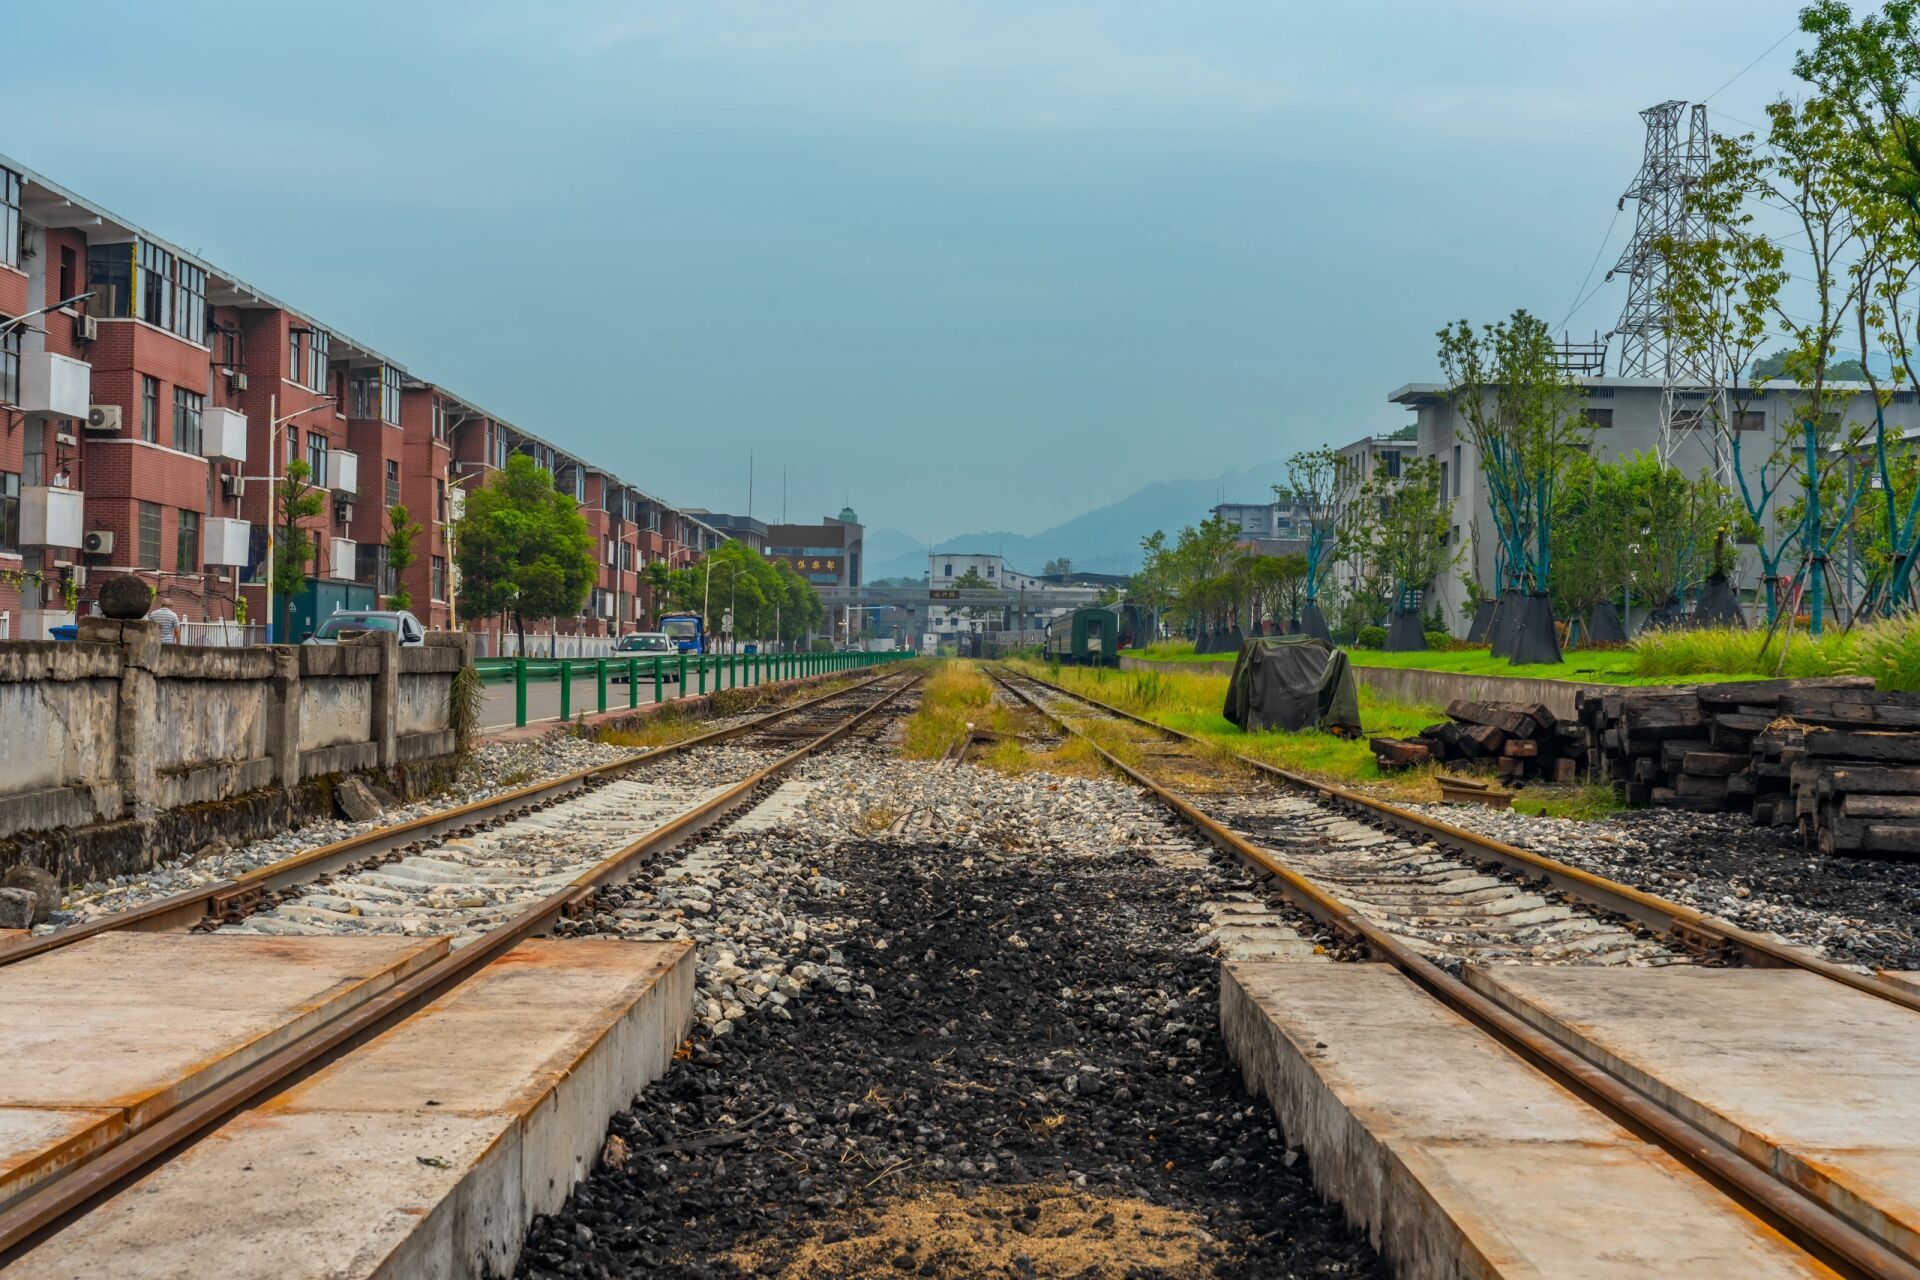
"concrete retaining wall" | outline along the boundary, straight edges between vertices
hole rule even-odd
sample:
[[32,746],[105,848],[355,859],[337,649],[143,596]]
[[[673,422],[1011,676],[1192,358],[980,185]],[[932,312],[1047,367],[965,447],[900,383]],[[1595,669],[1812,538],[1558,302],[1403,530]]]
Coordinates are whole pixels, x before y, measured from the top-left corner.
[[[214,816],[198,812],[183,824],[184,809],[249,798],[236,812],[283,814],[302,807],[287,798],[309,781],[355,770],[379,771],[400,784],[430,776],[455,749],[447,697],[453,675],[471,659],[468,636],[436,633],[425,647],[401,648],[393,635],[373,635],[337,646],[230,648],[161,644],[152,624],[84,618],[78,642],[0,642],[0,853],[0,865],[29,858],[70,879],[123,872],[192,851],[167,845],[186,827],[221,834]],[[282,799],[255,804],[256,794],[276,791]]]
[[[1615,685],[1532,678],[1466,674],[1415,669],[1368,667],[1355,664],[1351,668],[1357,680],[1378,696],[1398,702],[1444,706],[1456,699],[1475,701],[1523,701],[1543,703],[1560,718],[1573,719],[1575,696],[1580,692],[1608,692],[1620,687]],[[1150,661],[1122,656],[1119,663],[1124,670],[1154,670],[1193,674],[1231,675],[1232,661],[1211,664]]]

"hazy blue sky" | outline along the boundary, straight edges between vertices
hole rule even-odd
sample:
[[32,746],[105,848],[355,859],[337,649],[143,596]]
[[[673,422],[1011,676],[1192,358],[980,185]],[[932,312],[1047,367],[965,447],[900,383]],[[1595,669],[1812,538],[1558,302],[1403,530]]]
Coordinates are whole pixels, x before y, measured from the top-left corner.
[[[796,520],[854,505],[867,522],[933,538],[981,528],[1031,532],[1160,478],[1201,476],[1402,423],[1388,390],[1435,374],[1432,332],[1449,317],[1487,319],[1523,304],[1556,321],[1569,309],[1639,157],[1643,106],[1712,94],[1793,28],[1797,4],[1770,0],[1619,0],[1604,6],[1493,0],[1440,3],[793,3],[624,4],[609,0],[293,5],[123,4],[0,6],[0,43],[45,53],[10,59],[0,149],[511,418],[682,504],[743,509],[749,447],[758,459],[755,514],[777,515],[783,464]],[[1795,34],[1711,101],[1748,122],[1789,83]],[[1572,318],[1575,331],[1607,328],[1619,307],[1617,282]],[[1620,217],[1597,283],[1632,222]]]

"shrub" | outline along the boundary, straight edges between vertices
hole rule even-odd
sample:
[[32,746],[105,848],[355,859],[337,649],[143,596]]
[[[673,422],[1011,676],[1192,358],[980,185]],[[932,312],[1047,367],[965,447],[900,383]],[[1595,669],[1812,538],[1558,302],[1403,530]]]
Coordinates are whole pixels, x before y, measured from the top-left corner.
[[1362,649],[1383,649],[1387,638],[1386,628],[1382,626],[1367,626],[1359,629],[1355,636],[1354,647]]
[[1427,630],[1424,634],[1425,643],[1430,650],[1443,651],[1449,651],[1455,647],[1456,643],[1450,633],[1444,630]]

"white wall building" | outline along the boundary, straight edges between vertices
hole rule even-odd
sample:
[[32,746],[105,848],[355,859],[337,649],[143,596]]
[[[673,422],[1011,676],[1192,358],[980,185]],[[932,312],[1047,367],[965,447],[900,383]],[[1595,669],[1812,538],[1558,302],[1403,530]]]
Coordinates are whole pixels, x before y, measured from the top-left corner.
[[[1012,569],[998,554],[929,554],[928,584],[931,590],[953,589],[955,583],[973,571],[989,584],[1014,593],[1014,599],[996,616],[988,618],[970,617],[942,604],[928,605],[928,634],[959,634],[965,631],[1031,630],[1045,627],[1049,621],[1072,608],[1097,603],[1100,587],[1073,587]],[[1084,599],[1074,606],[1039,605],[1039,593],[1044,592],[1048,601],[1057,602],[1064,593]],[[1024,592],[1037,593],[1034,605],[1025,607],[1019,597]]]

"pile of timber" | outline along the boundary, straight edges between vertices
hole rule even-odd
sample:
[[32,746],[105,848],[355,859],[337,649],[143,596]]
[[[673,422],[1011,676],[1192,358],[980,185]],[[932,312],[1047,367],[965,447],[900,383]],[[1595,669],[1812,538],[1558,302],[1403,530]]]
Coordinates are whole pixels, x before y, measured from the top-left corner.
[[1752,806],[1756,823],[1796,826],[1807,841],[1824,853],[1920,854],[1920,694],[1867,690],[1806,690],[1781,697],[1779,717],[1757,737],[1754,764],[1785,783]]
[[1625,689],[1576,694],[1576,719],[1589,736],[1588,772],[1593,779],[1611,781],[1627,802],[1709,811],[1771,812],[1772,803],[1791,787],[1787,767],[1762,752],[1760,739],[1781,716],[1781,700],[1793,694],[1872,694],[1872,680],[1866,677],[1837,677],[1794,681],[1759,681],[1687,686]]
[[1571,783],[1588,753],[1585,732],[1577,722],[1560,720],[1543,704],[1527,702],[1474,702],[1455,699],[1445,710],[1449,720],[1423,728],[1415,739],[1372,738],[1369,744],[1383,770],[1423,763],[1477,763],[1496,766],[1501,777],[1510,780],[1538,779]]

